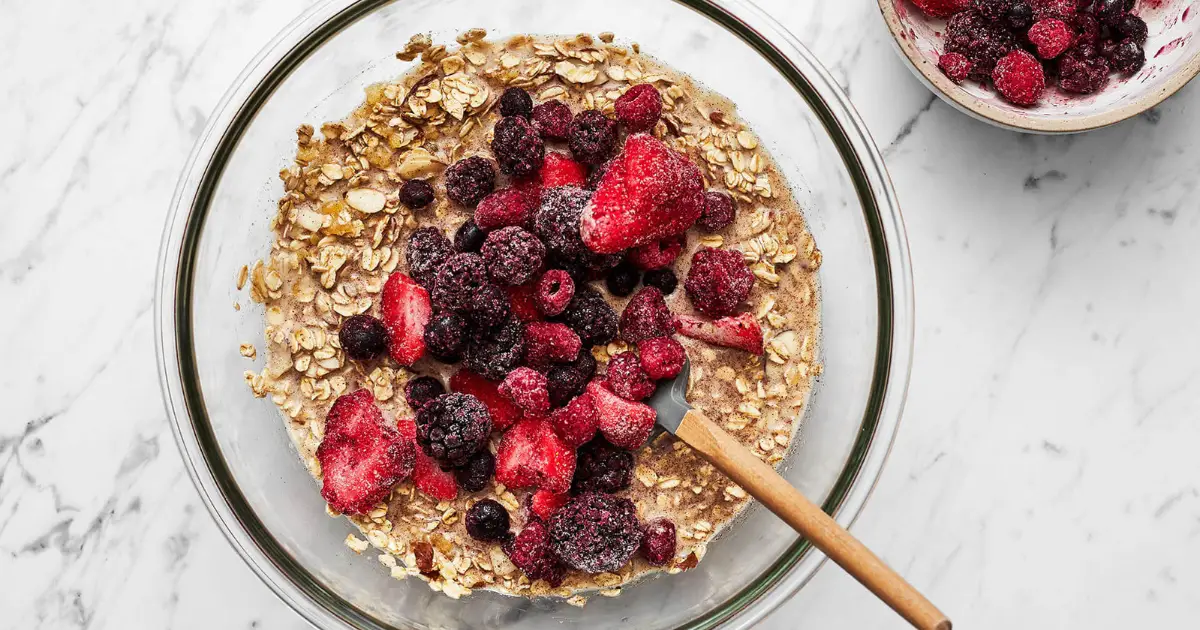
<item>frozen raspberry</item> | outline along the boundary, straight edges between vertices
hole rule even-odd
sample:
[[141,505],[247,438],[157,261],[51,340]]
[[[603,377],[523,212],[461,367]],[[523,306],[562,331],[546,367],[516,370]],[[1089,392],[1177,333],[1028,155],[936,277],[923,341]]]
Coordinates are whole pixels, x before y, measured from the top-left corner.
[[651,379],[661,380],[675,377],[682,369],[686,356],[685,350],[679,342],[671,337],[659,337],[639,342],[637,347],[642,367]]
[[544,369],[555,363],[570,363],[576,358],[582,347],[582,343],[578,335],[564,324],[558,323],[533,322],[525,326],[525,363],[537,369]]
[[325,434],[315,454],[323,469],[322,496],[336,511],[348,514],[364,513],[386,498],[394,485],[408,476],[413,470],[416,455],[414,447],[397,429],[386,422],[369,389],[361,389],[336,399],[325,420]]
[[1034,23],[1034,11],[1030,4],[1024,0],[1016,0],[1011,5],[1002,23],[1006,25],[1011,29],[1015,31],[1022,31],[1027,29]]
[[423,208],[431,204],[435,198],[435,193],[433,187],[426,181],[417,179],[413,179],[405,182],[400,188],[398,194],[398,199],[401,204],[411,209],[418,209]]
[[650,564],[654,566],[664,566],[674,557],[676,548],[676,527],[669,519],[661,518],[647,523],[643,531],[642,542],[639,550],[643,558]]
[[622,260],[617,266],[610,270],[605,278],[605,285],[610,294],[617,297],[628,297],[638,285],[640,281],[641,274],[637,267],[627,260]]
[[515,319],[511,319],[487,336],[470,340],[465,355],[465,364],[472,371],[490,380],[501,381],[513,369],[520,365],[524,354],[524,324]]
[[487,542],[505,542],[511,537],[509,530],[510,526],[510,518],[506,509],[498,502],[492,499],[484,499],[477,502],[468,509],[465,519],[465,527],[469,535],[474,539]]
[[944,52],[962,54],[971,62],[969,77],[981,81],[990,78],[992,71],[999,59],[1017,47],[1016,37],[1002,26],[990,23],[976,11],[963,11],[952,16],[946,26]]
[[1032,55],[1023,50],[1014,50],[1000,60],[993,71],[993,80],[997,89],[1006,100],[1017,105],[1028,106],[1036,104],[1043,94],[1045,86],[1045,77],[1041,63]]
[[441,267],[433,284],[432,297],[434,303],[441,308],[465,312],[470,310],[475,303],[482,288],[490,284],[487,275],[487,266],[482,256],[471,253],[462,253],[450,256]]
[[495,189],[495,172],[493,164],[490,160],[479,156],[472,156],[457,162],[445,170],[445,184],[448,197],[460,205],[471,207],[476,205]]
[[946,18],[967,8],[970,4],[970,0],[913,0],[913,3],[923,12],[930,17],[937,18]]
[[[1116,26],[1128,12],[1126,5],[1126,0],[1095,0],[1092,10],[1097,19],[1103,24],[1110,26]],[[1037,10],[1037,3],[1051,1],[1049,0],[1038,0],[1035,3],[1035,13]],[[1065,0],[1054,0],[1060,2]]]
[[510,87],[503,92],[498,102],[500,115],[504,117],[515,116],[519,116],[528,119],[532,113],[533,107],[532,99],[528,92],[521,88],[517,87]]
[[550,403],[546,377],[540,373],[528,367],[519,367],[509,372],[499,387],[499,392],[521,408],[526,416],[543,417],[550,409]]
[[607,367],[606,377],[609,388],[618,395],[629,400],[640,401],[654,393],[655,385],[643,368],[637,354],[631,351],[627,351],[616,355],[611,359]]
[[511,298],[509,293],[503,288],[493,284],[489,284],[480,288],[476,295],[476,299],[467,313],[471,322],[476,325],[477,331],[488,331],[508,321],[511,315]]
[[661,291],[653,287],[644,287],[629,301],[621,315],[619,322],[620,338],[633,344],[646,339],[672,335],[674,331],[673,318]]
[[1125,74],[1131,74],[1141,69],[1146,60],[1143,48],[1140,44],[1132,39],[1125,39],[1116,48],[1110,57],[1111,67],[1117,72]]
[[631,484],[634,465],[634,453],[614,446],[601,437],[596,437],[582,446],[577,452],[577,463],[571,491],[576,494],[584,492],[594,492],[615,493],[628,489]]
[[558,556],[570,567],[589,573],[615,572],[625,565],[639,547],[641,540],[641,528],[633,501],[602,493],[586,492],[575,497],[554,514],[548,523],[551,545]]
[[536,285],[536,302],[538,310],[545,316],[555,316],[561,314],[571,300],[574,294],[574,283],[569,274],[562,270],[550,270],[545,273]]
[[586,164],[600,164],[611,156],[617,144],[617,123],[596,110],[586,110],[575,116],[570,125],[568,141],[568,145],[576,161]]
[[719,316],[733,314],[747,298],[754,285],[754,278],[740,253],[732,250],[719,250],[705,247],[694,253],[685,284],[685,291],[696,309],[711,316]]
[[1051,18],[1039,21],[1030,28],[1027,35],[1030,42],[1036,46],[1038,56],[1044,59],[1053,59],[1069,48],[1073,43],[1074,33],[1068,25],[1060,20]]
[[537,173],[543,165],[545,149],[540,135],[526,119],[518,116],[507,116],[498,121],[494,128],[491,147],[499,165],[501,172],[514,177],[525,177]]
[[593,439],[597,431],[598,417],[592,397],[585,393],[571,400],[567,405],[553,411],[550,416],[550,422],[555,430],[565,443],[573,447],[577,447]]
[[438,397],[445,393],[445,389],[440,380],[430,376],[420,376],[407,381],[404,390],[405,399],[411,410],[418,411]]
[[362,361],[368,360],[388,352],[388,335],[387,330],[382,321],[369,315],[361,314],[348,318],[342,322],[339,331],[339,339],[341,347],[351,359]]
[[704,192],[704,209],[696,224],[700,229],[709,232],[716,232],[730,225],[736,217],[736,207],[734,199],[728,193],[712,190]]
[[573,330],[587,347],[611,342],[616,336],[618,328],[618,317],[616,312],[600,293],[586,285],[578,285],[575,294],[565,310],[557,319]]
[[520,419],[521,413],[519,409],[499,393],[497,384],[478,375],[465,368],[455,373],[449,380],[451,390],[455,392],[473,395],[487,406],[493,420],[493,430],[502,431],[514,424]]
[[969,77],[971,66],[971,62],[964,55],[957,53],[946,53],[939,56],[938,66],[949,79],[959,85]]
[[470,457],[484,448],[492,428],[492,419],[486,406],[474,396],[458,393],[441,395],[421,408],[416,415],[417,441],[424,453],[444,464],[451,466],[465,464]]
[[553,587],[559,586],[565,576],[566,569],[562,564],[552,548],[546,526],[540,520],[531,520],[514,539],[504,544],[503,550],[513,564],[517,567],[531,580],[544,579]]
[[594,399],[598,415],[598,431],[612,444],[619,447],[634,450],[644,445],[653,430],[657,416],[655,409],[643,403],[626,399],[612,392],[602,380],[595,379],[588,384],[586,390]]
[[687,245],[687,237],[685,233],[663,239],[659,241],[630,250],[628,254],[628,260],[639,269],[646,270],[660,269],[672,265]]
[[1145,21],[1136,15],[1126,14],[1117,21],[1114,28],[1119,33],[1125,38],[1130,39],[1140,45],[1144,45],[1147,40],[1148,34],[1148,27]]
[[429,288],[433,286],[438,272],[444,262],[454,253],[450,243],[443,233],[439,229],[432,227],[425,227],[415,230],[409,237],[406,256],[411,276],[424,287]]
[[479,228],[486,230],[491,230],[508,226],[521,226],[526,224],[534,212],[534,207],[530,205],[529,200],[520,190],[511,187],[499,190],[489,195],[481,201],[475,211],[474,219]]
[[570,499],[570,495],[566,493],[556,493],[543,489],[539,489],[530,495],[528,501],[528,507],[532,516],[544,522],[548,521],[557,510],[567,503]]
[[659,289],[664,295],[668,295],[674,292],[678,285],[678,279],[673,269],[665,268],[645,272],[642,279],[643,285]]
[[511,313],[519,320],[525,322],[533,322],[542,321],[543,317],[537,306],[536,283],[522,286],[512,286],[506,287],[509,296]]
[[[1028,0],[1033,10],[1035,22],[1047,19],[1057,19],[1068,21],[1077,13],[1077,0]],[[1102,2],[1106,0],[1097,0],[1097,6]],[[1120,3],[1124,0],[1116,0]]]
[[544,138],[556,140],[565,140],[569,137],[572,114],[569,107],[563,102],[556,100],[552,100],[535,106],[532,111],[532,123]]
[[544,267],[546,251],[544,246],[538,238],[521,227],[510,226],[489,233],[481,249],[481,253],[487,265],[490,277],[496,282],[511,286],[523,285],[533,280]]
[[1059,87],[1065,91],[1083,94],[1093,93],[1102,88],[1107,82],[1109,74],[1109,66],[1108,61],[1099,55],[1094,47],[1085,44],[1068,51],[1059,57],[1057,66]]
[[466,347],[467,337],[467,323],[464,318],[454,312],[442,312],[432,318],[425,328],[424,339],[427,351],[435,358],[445,363],[453,363],[461,360],[462,354]]
[[461,225],[454,234],[454,247],[457,252],[462,253],[475,253],[479,252],[486,237],[486,233],[480,228],[474,220],[468,220]]
[[567,404],[569,400],[583,393],[587,385],[595,375],[597,364],[595,359],[588,348],[582,348],[574,360],[570,363],[552,366],[546,373],[552,406],[561,406]]
[[469,492],[477,492],[485,488],[488,481],[493,477],[495,466],[495,458],[486,448],[481,450],[469,459],[467,463],[455,469],[455,476],[459,486]]
[[650,131],[658,121],[662,111],[663,103],[661,96],[656,88],[651,84],[639,84],[629,88],[625,93],[618,98],[614,104],[615,114],[618,122],[626,127],[629,132]]

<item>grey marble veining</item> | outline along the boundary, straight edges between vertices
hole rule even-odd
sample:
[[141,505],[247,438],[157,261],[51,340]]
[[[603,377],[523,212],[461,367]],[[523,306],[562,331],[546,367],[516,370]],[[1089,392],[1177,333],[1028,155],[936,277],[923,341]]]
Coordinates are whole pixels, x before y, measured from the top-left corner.
[[[960,628],[1070,628],[1183,627],[1199,617],[1200,475],[1194,452],[1199,441],[1200,265],[1200,125],[1195,124],[1200,88],[1191,85],[1158,109],[1106,130],[1065,138],[1021,136],[968,119],[932,97],[897,59],[873,3],[763,0],[761,4],[815,51],[849,93],[884,152],[905,211],[914,264],[917,304],[916,354],[909,404],[888,468],[854,531],[954,617]],[[0,375],[5,412],[0,419],[0,628],[302,628],[307,626],[251,574],[213,525],[184,472],[164,417],[155,373],[150,312],[155,253],[176,176],[211,107],[251,57],[309,2],[305,0],[114,0],[100,3],[0,1],[0,117],[8,123],[0,149],[0,323],[7,352]],[[763,628],[903,628],[897,618],[837,570],[829,567],[763,624]]]

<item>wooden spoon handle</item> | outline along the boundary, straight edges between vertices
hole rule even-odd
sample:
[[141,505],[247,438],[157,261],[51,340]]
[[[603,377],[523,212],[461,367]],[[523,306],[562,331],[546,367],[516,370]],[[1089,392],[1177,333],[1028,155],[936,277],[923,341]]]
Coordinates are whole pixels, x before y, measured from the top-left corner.
[[691,410],[684,417],[676,435],[782,519],[914,626],[922,630],[951,630],[951,621],[922,595],[816,505],[806,498],[771,467],[752,453],[733,437],[695,410]]

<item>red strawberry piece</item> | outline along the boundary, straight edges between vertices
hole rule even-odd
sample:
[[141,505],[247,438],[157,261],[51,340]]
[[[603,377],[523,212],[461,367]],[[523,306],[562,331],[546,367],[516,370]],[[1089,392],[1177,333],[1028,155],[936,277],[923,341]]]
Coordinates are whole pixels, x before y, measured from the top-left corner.
[[629,400],[643,400],[655,392],[655,385],[643,368],[637,354],[631,351],[626,351],[612,357],[607,367],[606,376],[608,387],[616,394]]
[[530,510],[535,516],[543,521],[548,521],[553,513],[563,505],[570,499],[569,493],[554,493],[543,489],[539,489],[530,496]]
[[528,367],[518,367],[509,373],[499,386],[498,391],[504,396],[520,407],[526,416],[544,417],[550,408],[550,403],[546,376]]
[[630,450],[640,448],[648,439],[656,420],[656,411],[644,403],[627,400],[610,391],[600,380],[593,380],[588,385],[586,391],[593,398],[597,412],[597,423],[599,432],[614,446]]
[[676,330],[682,335],[715,345],[743,350],[760,356],[764,351],[763,333],[761,327],[750,312],[739,315],[710,321],[684,315],[677,316],[675,320]]
[[666,304],[662,291],[655,287],[644,287],[629,301],[622,313],[619,322],[620,338],[632,344],[647,339],[672,335],[674,331],[673,316]]
[[971,3],[970,0],[913,0],[913,3],[923,12],[930,17],[939,18],[945,18],[959,12],[968,9]]
[[572,446],[577,447],[589,441],[594,437],[597,430],[598,417],[594,401],[591,395],[584,393],[573,399],[564,407],[554,410],[550,416],[550,422],[564,442]]
[[1044,59],[1053,59],[1071,47],[1074,42],[1075,34],[1071,27],[1061,20],[1052,18],[1036,22],[1029,30],[1027,36],[1030,42],[1036,46],[1038,56]]
[[658,121],[662,111],[663,103],[661,96],[656,88],[651,84],[640,84],[631,87],[614,102],[614,112],[619,123],[625,126],[630,132],[649,131]]
[[965,56],[959,53],[951,52],[940,55],[938,66],[954,83],[960,84],[968,78],[973,63]]
[[587,168],[562,153],[554,152],[548,152],[545,157],[545,161],[540,174],[542,188],[549,188],[561,186],[573,186],[584,187],[587,176]]
[[547,419],[541,418],[527,418],[520,421],[506,432],[501,440],[496,457],[496,479],[510,488],[537,487],[556,493],[566,492],[570,486],[575,468],[575,451],[558,436]]
[[1024,106],[1034,105],[1040,100],[1045,88],[1044,70],[1040,62],[1028,52],[1018,49],[1007,54],[998,62],[992,74],[994,84],[1002,97],[1014,104]]
[[522,531],[512,540],[503,544],[502,548],[512,563],[522,571],[531,580],[545,579],[553,588],[559,586],[565,576],[566,568],[554,552],[546,526],[541,521],[532,520],[527,523]]
[[686,244],[687,238],[686,234],[681,234],[630,250],[628,258],[633,265],[642,270],[648,270],[661,269],[669,266],[678,258]]
[[461,369],[451,377],[449,383],[452,391],[472,395],[484,403],[492,417],[494,430],[501,431],[508,428],[521,418],[521,410],[498,391],[498,384],[488,380],[466,369]]
[[431,317],[432,310],[428,291],[407,275],[394,271],[388,278],[382,291],[381,302],[381,318],[388,332],[390,356],[398,363],[405,366],[411,366],[425,354],[424,330]]
[[397,429],[389,425],[376,405],[371,390],[362,389],[337,398],[326,417],[324,438],[318,447],[316,455],[323,471],[322,495],[332,508],[344,514],[362,514],[387,498],[393,486],[403,480],[413,471],[416,450],[414,441],[405,439]]
[[397,429],[407,442],[413,446],[415,453],[415,464],[413,470],[413,481],[416,488],[423,493],[439,501],[452,501],[457,497],[458,487],[455,475],[452,471],[444,471],[438,462],[424,453],[416,444],[416,425],[412,419],[403,419],[398,422]]
[[639,342],[637,346],[642,367],[650,378],[657,380],[672,378],[681,371],[685,360],[685,349],[678,341],[670,337],[660,337]]
[[[478,227],[484,230],[492,230],[498,228],[512,226],[521,226],[527,223],[536,208],[536,203],[531,200],[532,193],[528,188],[522,189],[514,186],[495,191],[483,199],[476,208],[474,218]],[[535,183],[526,186],[541,186],[534,180],[527,180]]]
[[523,286],[515,286],[505,287],[509,295],[511,312],[520,320],[526,322],[535,322],[543,319],[538,307],[538,297],[536,285],[531,284]]
[[524,197],[532,209],[530,212],[530,217],[535,212],[541,201],[541,196],[544,189],[540,172],[530,176],[514,179],[511,188],[520,192]]
[[562,323],[530,323],[525,328],[525,362],[536,368],[545,368],[554,363],[567,363],[576,359],[582,346],[582,342],[578,334]]
[[609,254],[648,244],[685,231],[696,222],[703,210],[703,181],[699,169],[684,156],[650,135],[634,134],[627,139],[623,151],[610,163],[581,219],[581,238],[593,252]]

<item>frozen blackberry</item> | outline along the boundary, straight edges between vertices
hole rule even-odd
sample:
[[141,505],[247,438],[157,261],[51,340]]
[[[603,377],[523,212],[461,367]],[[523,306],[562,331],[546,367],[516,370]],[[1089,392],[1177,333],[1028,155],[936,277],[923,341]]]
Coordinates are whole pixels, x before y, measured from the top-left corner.
[[416,415],[417,441],[425,454],[448,466],[464,465],[474,454],[485,448],[492,426],[492,419],[487,407],[475,396],[459,393],[451,393],[439,396],[422,407]]
[[424,339],[427,352],[436,359],[446,363],[454,363],[460,361],[467,344],[467,321],[461,316],[452,312],[443,312],[434,316],[426,325],[424,332]]
[[588,383],[595,375],[597,368],[597,362],[588,347],[582,347],[575,360],[570,363],[555,365],[547,370],[547,388],[549,392],[552,406],[557,407],[565,405],[573,398],[583,393]]
[[697,310],[711,316],[721,316],[732,315],[747,298],[754,285],[754,277],[746,264],[743,256],[735,250],[721,250],[705,247],[697,251],[693,256],[685,284],[686,293]]
[[736,217],[736,206],[733,198],[728,193],[710,190],[704,193],[704,207],[703,212],[696,225],[707,232],[716,232],[730,225]]
[[1007,13],[1013,4],[1013,0],[972,0],[971,6],[986,19],[994,22],[999,21],[1006,17]]
[[644,559],[653,566],[664,566],[674,557],[676,549],[676,527],[672,521],[662,518],[650,522],[644,527],[642,542],[639,550]]
[[611,295],[622,297],[626,297],[630,295],[640,282],[641,274],[637,267],[627,260],[624,260],[607,273],[605,280],[606,287]]
[[1007,12],[1003,23],[1007,25],[1010,29],[1017,31],[1022,31],[1027,29],[1034,23],[1034,12],[1032,6],[1024,0],[1017,0],[1012,3]]
[[573,186],[560,186],[544,191],[539,207],[534,212],[532,229],[535,235],[539,237],[545,245],[550,266],[563,268],[579,281],[587,281],[592,274],[601,273],[619,263],[620,255],[596,255],[584,244],[580,235],[580,225],[582,213],[590,198],[590,192]]
[[545,266],[546,248],[538,238],[521,227],[510,226],[489,233],[482,247],[481,252],[492,280],[501,284],[513,286],[524,285],[535,279]]
[[1143,48],[1138,42],[1127,38],[1117,45],[1110,57],[1111,68],[1117,72],[1125,74],[1131,74],[1141,69],[1146,60]]
[[468,533],[474,539],[487,542],[501,542],[506,541],[511,537],[510,530],[510,517],[506,509],[498,502],[492,499],[485,499],[477,502],[468,509],[465,519],[465,526]]
[[601,164],[595,165],[590,169],[586,180],[585,181],[585,188],[589,190],[595,190],[606,173],[612,161],[608,161]]
[[635,507],[631,500],[601,493],[587,492],[573,498],[553,514],[548,525],[550,542],[554,551],[564,563],[573,568],[588,573],[615,572],[625,565],[640,546],[642,534]]
[[643,286],[654,287],[660,290],[664,295],[668,295],[674,292],[678,285],[678,279],[673,269],[668,268],[648,271],[643,274],[642,280]]
[[1092,12],[1101,23],[1110,26],[1116,26],[1127,13],[1126,4],[1126,0],[1095,0]]
[[474,220],[468,220],[459,227],[455,233],[454,240],[454,246],[455,250],[461,253],[478,253],[487,235],[483,230],[478,227]]
[[543,138],[555,140],[566,140],[569,136],[572,114],[569,107],[563,102],[556,100],[551,100],[533,107],[531,118],[532,124],[539,132]]
[[634,453],[614,446],[601,437],[597,437],[579,448],[577,455],[577,462],[571,489],[572,493],[594,492],[615,493],[628,489],[631,483],[634,464]]
[[468,344],[465,355],[465,364],[470,370],[487,379],[501,382],[507,374],[521,363],[524,353],[524,325],[513,317],[489,335],[471,340]]
[[1135,15],[1127,14],[1118,20],[1115,26],[1115,30],[1125,38],[1130,39],[1140,45],[1144,45],[1148,36],[1148,28],[1146,22],[1141,18]]
[[1107,60],[1098,54],[1095,47],[1085,44],[1081,44],[1061,55],[1058,60],[1057,69],[1059,87],[1065,91],[1083,94],[1092,93],[1103,87],[1107,82],[1109,74],[1109,65]]
[[420,376],[407,381],[404,390],[405,399],[411,410],[418,411],[437,398],[445,393],[445,389],[440,380],[430,376]]
[[450,256],[441,267],[433,284],[432,300],[435,305],[445,309],[465,312],[470,310],[476,301],[482,288],[489,285],[486,263],[481,255],[470,253],[463,253]]
[[450,199],[463,206],[472,207],[493,191],[495,187],[495,170],[491,161],[479,156],[472,156],[457,162],[445,170],[445,183],[447,195]]
[[545,155],[544,144],[539,134],[526,119],[518,116],[507,116],[498,121],[494,128],[491,147],[502,173],[515,177],[526,177],[537,173],[542,167]]
[[1015,36],[1002,25],[989,23],[984,17],[974,10],[960,12],[952,16],[946,25],[944,52],[963,54],[971,63],[969,76],[975,80],[987,81],[999,59],[1018,46]]
[[618,315],[601,294],[587,285],[578,285],[574,296],[564,312],[557,319],[575,331],[582,341],[585,347],[601,344],[607,344],[615,338],[618,327]]
[[348,318],[342,322],[338,334],[341,347],[351,359],[362,361],[387,353],[388,349],[388,333],[382,321],[369,315],[359,314]]
[[492,283],[481,288],[476,295],[476,300],[469,312],[469,319],[481,330],[490,330],[506,322],[512,313],[510,295],[505,289]]
[[400,188],[398,194],[398,199],[401,204],[411,209],[418,209],[423,208],[431,204],[435,199],[435,193],[433,187],[426,181],[417,179],[413,179],[405,182]]
[[570,126],[568,145],[576,161],[585,164],[600,164],[609,158],[615,149],[617,138],[617,123],[596,110],[586,110],[575,116]]
[[495,465],[495,458],[486,448],[481,450],[473,456],[463,465],[455,469],[455,475],[458,485],[463,489],[469,492],[477,492],[484,489],[494,473]]
[[439,270],[446,260],[453,254],[453,250],[447,238],[439,229],[432,227],[424,227],[416,230],[409,237],[406,257],[409,268],[410,274],[416,281],[428,289],[433,286]]
[[532,99],[528,92],[521,88],[517,87],[510,87],[503,92],[498,102],[500,115],[504,117],[517,116],[529,119],[533,110],[533,104]]
[[1079,14],[1074,17],[1075,44],[1088,44],[1095,45],[1099,41],[1101,33],[1101,26],[1098,20],[1091,14]]

